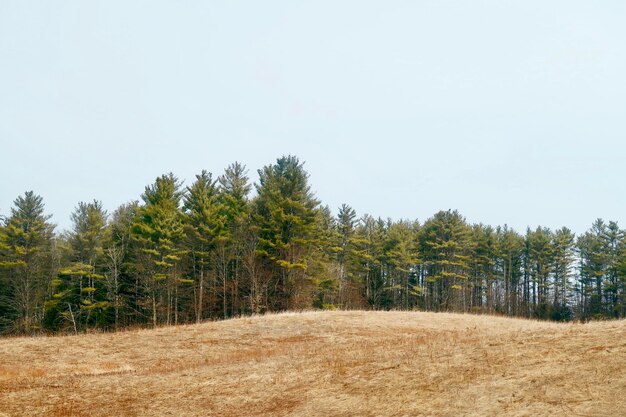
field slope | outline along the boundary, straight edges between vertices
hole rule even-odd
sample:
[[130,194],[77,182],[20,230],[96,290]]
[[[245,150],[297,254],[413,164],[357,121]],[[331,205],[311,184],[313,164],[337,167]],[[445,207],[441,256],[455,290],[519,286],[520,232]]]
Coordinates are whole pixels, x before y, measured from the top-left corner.
[[583,324],[559,324],[483,316],[398,312],[309,312],[281,314],[161,329],[47,338],[13,338],[0,340],[0,416],[48,415],[53,416],[253,416],[418,416],[613,416],[626,415],[626,321]]

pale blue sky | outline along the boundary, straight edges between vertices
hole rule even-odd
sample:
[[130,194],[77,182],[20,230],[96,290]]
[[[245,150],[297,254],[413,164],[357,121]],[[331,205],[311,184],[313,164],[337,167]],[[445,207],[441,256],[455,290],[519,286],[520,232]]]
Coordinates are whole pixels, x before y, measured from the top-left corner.
[[345,201],[362,214],[424,220],[440,209],[457,208],[471,223],[508,224],[523,232],[527,226],[569,227],[582,233],[596,217],[615,220],[626,228],[626,7],[626,1],[442,1],[81,1],[50,1],[0,0],[0,214],[7,215],[14,199],[30,188],[41,195],[59,228],[70,227],[69,215],[78,202],[100,199],[111,213],[119,204],[137,198],[155,177],[171,170],[189,185],[203,168],[220,175],[225,166],[236,160],[246,164],[254,181],[257,169],[284,154],[294,154],[305,161],[316,196],[334,209]]

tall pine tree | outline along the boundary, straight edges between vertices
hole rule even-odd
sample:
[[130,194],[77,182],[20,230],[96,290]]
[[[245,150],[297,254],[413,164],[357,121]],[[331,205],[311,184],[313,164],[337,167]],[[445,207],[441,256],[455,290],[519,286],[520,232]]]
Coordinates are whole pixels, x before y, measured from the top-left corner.
[[312,289],[307,277],[308,261],[313,252],[317,231],[316,223],[318,202],[311,191],[308,182],[308,174],[304,169],[302,164],[295,156],[285,156],[278,159],[275,164],[266,166],[259,171],[259,184],[256,185],[257,195],[254,206],[254,223],[258,230],[259,242],[258,252],[265,260],[265,265],[275,282],[274,307],[278,310],[311,306],[313,295]]
[[68,239],[70,249],[69,264],[59,270],[58,279],[52,280],[52,295],[46,303],[46,327],[53,329],[57,329],[65,324],[71,324],[75,332],[81,329],[89,327],[102,327],[108,325],[106,316],[109,306],[106,282],[103,273],[104,251],[103,247],[106,234],[107,214],[98,200],[90,203],[80,202],[71,216],[73,228],[69,234]]
[[212,179],[212,174],[203,170],[202,173],[196,176],[196,181],[187,190],[183,206],[185,214],[185,240],[191,265],[192,276],[195,287],[195,300],[194,305],[196,321],[200,321],[204,318],[207,288],[207,282],[209,285],[209,310],[211,311],[215,308],[217,292],[215,268],[213,267],[215,256],[215,249],[219,241],[224,238],[224,227],[225,219],[221,214],[217,194],[216,180]]
[[3,233],[4,258],[3,263],[5,267],[0,273],[4,276],[5,292],[4,318],[10,320],[10,325],[3,330],[19,333],[28,333],[40,328],[43,315],[43,306],[48,285],[51,276],[54,272],[51,256],[51,247],[54,226],[49,222],[51,216],[45,214],[43,199],[32,191],[28,191],[14,201],[14,206],[6,223]]
[[181,240],[184,234],[182,213],[180,209],[180,204],[183,193],[180,182],[173,174],[169,173],[158,177],[154,184],[146,187],[142,197],[144,204],[138,209],[138,213],[133,229],[133,235],[139,250],[138,255],[141,265],[140,275],[142,279],[144,292],[151,314],[152,323],[155,327],[159,323],[178,323],[178,291],[181,283],[187,283],[181,279],[180,262],[185,250],[181,249]]
[[420,243],[426,270],[426,278],[428,293],[427,297],[429,301],[427,307],[437,310],[465,310],[470,306],[467,301],[468,287],[468,280],[470,276],[471,231],[464,218],[456,211],[447,210],[439,212],[425,222],[421,234]]

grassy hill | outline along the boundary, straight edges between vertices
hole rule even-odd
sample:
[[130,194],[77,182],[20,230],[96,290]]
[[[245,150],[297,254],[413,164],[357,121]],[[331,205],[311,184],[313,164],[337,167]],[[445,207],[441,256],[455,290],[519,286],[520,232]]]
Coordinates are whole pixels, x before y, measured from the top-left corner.
[[0,340],[0,416],[48,415],[53,416],[218,416],[417,416],[613,416],[626,415],[626,321],[583,324],[560,324],[484,316],[399,312],[305,312],[274,315],[151,330],[45,338],[13,338]]

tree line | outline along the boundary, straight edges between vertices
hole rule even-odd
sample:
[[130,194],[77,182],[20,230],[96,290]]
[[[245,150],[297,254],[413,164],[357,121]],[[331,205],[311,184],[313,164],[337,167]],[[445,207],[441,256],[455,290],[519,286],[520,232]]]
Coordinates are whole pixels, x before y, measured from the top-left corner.
[[506,226],[470,225],[458,211],[440,211],[424,222],[360,216],[346,203],[335,214],[312,194],[304,165],[295,156],[285,156],[259,170],[259,182],[251,185],[245,166],[234,162],[219,177],[203,170],[188,187],[170,172],[146,187],[140,201],[129,202],[108,214],[100,201],[79,202],[71,216],[72,230],[56,234],[41,197],[30,191],[19,197],[0,224],[0,332],[7,334],[30,334],[42,332],[80,332],[92,329],[115,330],[131,326],[153,326],[188,323],[276,311],[308,309],[394,309],[486,313],[555,320],[622,318],[626,315],[626,233],[613,221],[596,220],[587,232],[578,237],[565,227],[554,231],[541,226],[522,235]]

